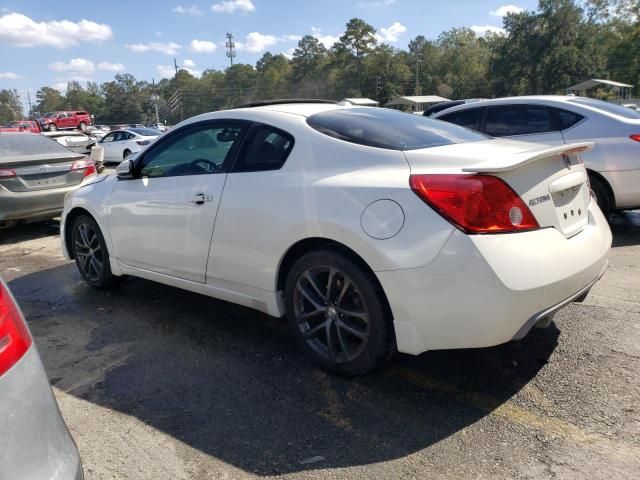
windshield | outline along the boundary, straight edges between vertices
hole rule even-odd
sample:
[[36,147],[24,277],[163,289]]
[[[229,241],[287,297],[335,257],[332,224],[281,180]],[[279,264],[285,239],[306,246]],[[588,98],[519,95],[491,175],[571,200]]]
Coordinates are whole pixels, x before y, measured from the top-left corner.
[[21,122],[13,121],[15,122],[11,122],[3,126],[8,127],[18,127],[23,123]]
[[332,110],[315,114],[307,118],[307,123],[315,129],[329,136],[353,143],[375,147],[397,150],[411,150],[460,143],[485,140],[489,137],[453,124],[416,115],[383,108],[352,108]]
[[159,136],[160,132],[157,130],[149,128],[129,128],[130,131],[142,136]]
[[48,112],[44,114],[44,117],[47,118],[53,117],[57,116],[57,112]]
[[640,112],[612,103],[590,98],[573,98],[568,101],[571,102],[587,106],[628,119],[640,119]]

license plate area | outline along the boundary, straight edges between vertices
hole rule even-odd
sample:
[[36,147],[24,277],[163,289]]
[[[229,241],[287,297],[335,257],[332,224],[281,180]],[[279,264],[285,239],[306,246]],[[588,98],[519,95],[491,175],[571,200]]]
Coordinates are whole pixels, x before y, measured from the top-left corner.
[[559,225],[563,233],[568,237],[580,232],[588,222],[588,208],[589,194],[585,183],[562,191],[552,193],[551,195],[555,207]]

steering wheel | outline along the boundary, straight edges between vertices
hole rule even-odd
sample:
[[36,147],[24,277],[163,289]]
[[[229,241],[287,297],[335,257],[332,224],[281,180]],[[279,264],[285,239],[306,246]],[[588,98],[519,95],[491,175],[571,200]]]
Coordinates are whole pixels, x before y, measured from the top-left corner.
[[189,163],[192,165],[197,166],[208,172],[212,172],[221,169],[221,166],[207,159],[197,159]]

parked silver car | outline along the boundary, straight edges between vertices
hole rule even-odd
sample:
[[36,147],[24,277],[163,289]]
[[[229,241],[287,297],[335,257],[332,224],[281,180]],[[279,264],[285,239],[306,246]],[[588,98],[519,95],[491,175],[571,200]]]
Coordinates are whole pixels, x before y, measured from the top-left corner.
[[11,226],[19,220],[52,218],[60,214],[63,208],[64,196],[68,193],[89,182],[97,175],[94,161],[81,154],[75,153],[56,142],[39,134],[8,132],[2,132],[0,136],[0,228]]
[[0,278],[0,479],[15,480],[82,480],[83,473],[78,450],[61,416],[39,356],[21,312],[4,281]]
[[437,113],[432,117],[473,129],[494,137],[507,137],[520,140],[553,145],[586,141],[595,142],[595,149],[580,155],[588,170],[591,187],[603,212],[619,209],[640,208],[640,113],[615,104],[590,98],[573,96],[524,96],[487,100],[453,107]]

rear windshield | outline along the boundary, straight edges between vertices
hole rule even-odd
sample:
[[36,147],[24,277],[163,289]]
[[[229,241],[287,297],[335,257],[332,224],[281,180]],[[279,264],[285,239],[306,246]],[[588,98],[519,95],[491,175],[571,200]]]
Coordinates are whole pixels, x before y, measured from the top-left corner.
[[65,147],[61,145],[56,141],[39,134],[21,133],[0,133],[0,163],[6,161],[10,161],[12,157],[19,155],[30,155],[51,154],[55,155],[66,154],[74,154]]
[[128,130],[142,136],[159,136],[159,131],[154,129],[148,128],[132,128],[128,129]]
[[383,108],[351,108],[326,111],[312,115],[307,119],[307,123],[315,129],[329,136],[353,143],[375,147],[396,150],[411,150],[460,143],[485,140],[489,137],[449,123],[420,116]]
[[573,98],[568,101],[571,102],[587,106],[593,108],[625,118],[630,119],[640,119],[640,113],[628,108],[615,104],[596,99],[588,98]]

